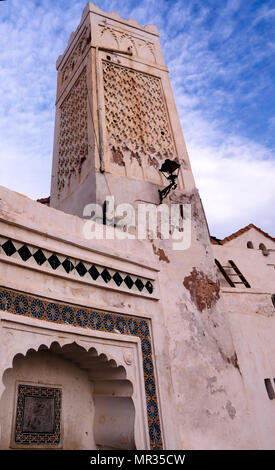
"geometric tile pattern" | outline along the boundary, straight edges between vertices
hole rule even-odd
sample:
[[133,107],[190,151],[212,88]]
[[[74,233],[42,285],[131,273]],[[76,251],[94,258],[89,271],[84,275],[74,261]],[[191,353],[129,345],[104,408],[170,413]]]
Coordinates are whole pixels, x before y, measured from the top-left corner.
[[93,330],[131,335],[139,337],[141,341],[145,390],[147,409],[148,427],[150,439],[150,446],[152,450],[163,449],[157,394],[157,390],[154,370],[152,344],[150,330],[150,324],[149,320],[119,313],[105,312],[52,301],[21,293],[13,290],[0,287],[0,309],[13,314],[21,315],[61,324],[67,324],[77,327],[89,328]]
[[15,443],[23,445],[59,445],[61,436],[61,389],[57,388],[45,387],[29,385],[20,385],[18,387],[18,394],[16,411],[15,432]]
[[50,268],[55,271],[60,271],[69,275],[73,274],[82,278],[91,279],[98,282],[103,281],[106,286],[107,284],[116,288],[127,287],[132,292],[144,292],[152,294],[154,289],[152,281],[148,279],[110,269],[103,266],[92,264],[85,261],[73,259],[60,254],[51,252],[47,250],[38,247],[2,237],[0,237],[0,253],[4,254],[9,257],[17,258],[27,263]]

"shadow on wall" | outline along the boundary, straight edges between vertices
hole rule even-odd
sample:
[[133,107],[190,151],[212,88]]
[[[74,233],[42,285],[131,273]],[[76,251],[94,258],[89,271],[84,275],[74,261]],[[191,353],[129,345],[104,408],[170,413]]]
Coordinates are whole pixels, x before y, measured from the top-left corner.
[[[14,357],[13,367],[4,371],[3,380],[5,390],[0,401],[0,419],[2,426],[0,449],[37,447],[42,448],[85,449],[135,449],[134,432],[135,411],[132,399],[133,389],[131,382],[126,379],[126,371],[122,366],[118,366],[114,360],[110,360],[103,354],[98,355],[96,349],[92,348],[88,351],[74,343],[62,347],[57,343],[53,343],[49,349],[42,344],[37,351],[29,350],[26,355],[18,354]],[[57,392],[60,399],[56,400]]]

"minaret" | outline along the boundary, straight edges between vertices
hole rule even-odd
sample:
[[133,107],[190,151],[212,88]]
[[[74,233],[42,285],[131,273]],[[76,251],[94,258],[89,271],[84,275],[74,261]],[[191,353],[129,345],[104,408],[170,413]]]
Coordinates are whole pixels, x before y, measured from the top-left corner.
[[[67,405],[55,419],[63,448],[134,449],[239,449],[266,448],[272,433],[272,410],[263,403],[270,400],[266,394],[264,377],[274,377],[269,366],[272,362],[262,345],[272,343],[272,315],[257,312],[253,320],[253,303],[265,305],[257,288],[245,290],[229,286],[221,290],[206,221],[198,192],[195,186],[166,67],[163,58],[156,26],[142,26],[132,19],[125,20],[115,13],[106,13],[93,4],[88,3],[63,55],[57,61],[58,74],[54,149],[50,208],[0,187],[0,263],[0,350],[2,377],[0,392],[4,394],[0,404],[2,448],[12,448],[18,428],[18,443],[26,447],[23,434],[21,400],[14,409],[16,383],[23,378],[31,384],[58,387]],[[150,206],[149,222],[161,219],[158,215],[163,211],[165,233],[144,224],[120,224],[121,203],[127,203],[135,216]],[[96,203],[106,208],[109,195],[115,198],[116,210],[113,225],[104,211],[101,224],[83,209]],[[169,194],[161,193],[168,185],[162,173],[167,159],[179,170],[176,187]],[[64,354],[67,364],[59,381],[59,372],[64,366],[48,362],[46,348],[51,356]],[[224,247],[222,267],[227,269],[231,251]],[[17,368],[16,356],[27,361],[30,367]],[[233,262],[238,265],[238,257],[248,258],[237,249]],[[71,423],[75,416],[79,419],[72,430]],[[70,395],[66,393],[78,376]],[[173,213],[178,208],[178,225]],[[32,367],[35,350],[38,358]],[[45,358],[40,367],[40,352]],[[40,429],[36,437],[40,444]],[[84,423],[79,433],[79,422]]]
[[167,182],[159,170],[165,159],[175,160],[181,165],[178,180],[178,191],[193,191],[194,182],[170,83],[168,71],[163,58],[157,29],[154,25],[140,26],[134,19],[124,20],[116,13],[105,13],[90,1],[83,12],[80,24],[70,38],[66,51],[57,59],[57,69],[58,73],[54,148],[51,191],[51,206],[69,213],[82,216],[85,205],[91,203],[103,204],[107,195],[113,195],[117,204],[126,202],[134,205],[141,201],[159,204],[159,190],[166,186]]

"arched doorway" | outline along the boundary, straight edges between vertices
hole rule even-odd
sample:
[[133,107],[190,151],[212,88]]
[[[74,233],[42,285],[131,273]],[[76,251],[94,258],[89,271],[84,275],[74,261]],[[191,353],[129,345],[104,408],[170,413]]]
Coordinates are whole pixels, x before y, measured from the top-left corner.
[[127,379],[125,368],[93,346],[87,350],[75,342],[68,343],[62,346],[56,341],[49,346],[41,345],[36,349],[29,349],[26,354],[15,354],[11,368],[5,370],[3,377],[4,391],[0,401],[0,417],[2,425],[1,444],[2,449],[21,447],[26,448],[40,447],[45,448],[82,449],[135,449],[134,433],[135,417],[135,407],[132,399],[133,391],[132,383]]

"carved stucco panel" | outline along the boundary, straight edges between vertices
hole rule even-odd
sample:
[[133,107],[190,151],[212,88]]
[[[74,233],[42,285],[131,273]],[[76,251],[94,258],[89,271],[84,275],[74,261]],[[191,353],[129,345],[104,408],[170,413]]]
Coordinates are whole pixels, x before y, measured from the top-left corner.
[[100,37],[101,45],[102,47],[118,49],[122,51],[126,51],[129,47],[132,49],[133,55],[138,57],[148,62],[156,63],[156,55],[154,45],[153,43],[149,41],[133,35],[127,32],[123,32],[111,27],[110,25],[104,25],[102,28]]
[[91,40],[90,35],[90,31],[87,25],[80,36],[80,37],[61,70],[62,86],[66,85],[69,79],[75,71],[77,67],[81,62],[85,51],[87,47]]
[[58,198],[63,191],[70,187],[73,181],[80,175],[82,166],[88,156],[88,142],[87,119],[87,94],[86,69],[85,67],[60,107],[60,123],[59,140],[58,163],[57,180]]
[[152,181],[159,181],[159,169],[162,162],[167,158],[173,159],[177,156],[171,130],[160,78],[110,62],[102,61],[106,126],[107,136],[107,144],[110,155],[110,163],[111,169],[127,170],[127,176]]

